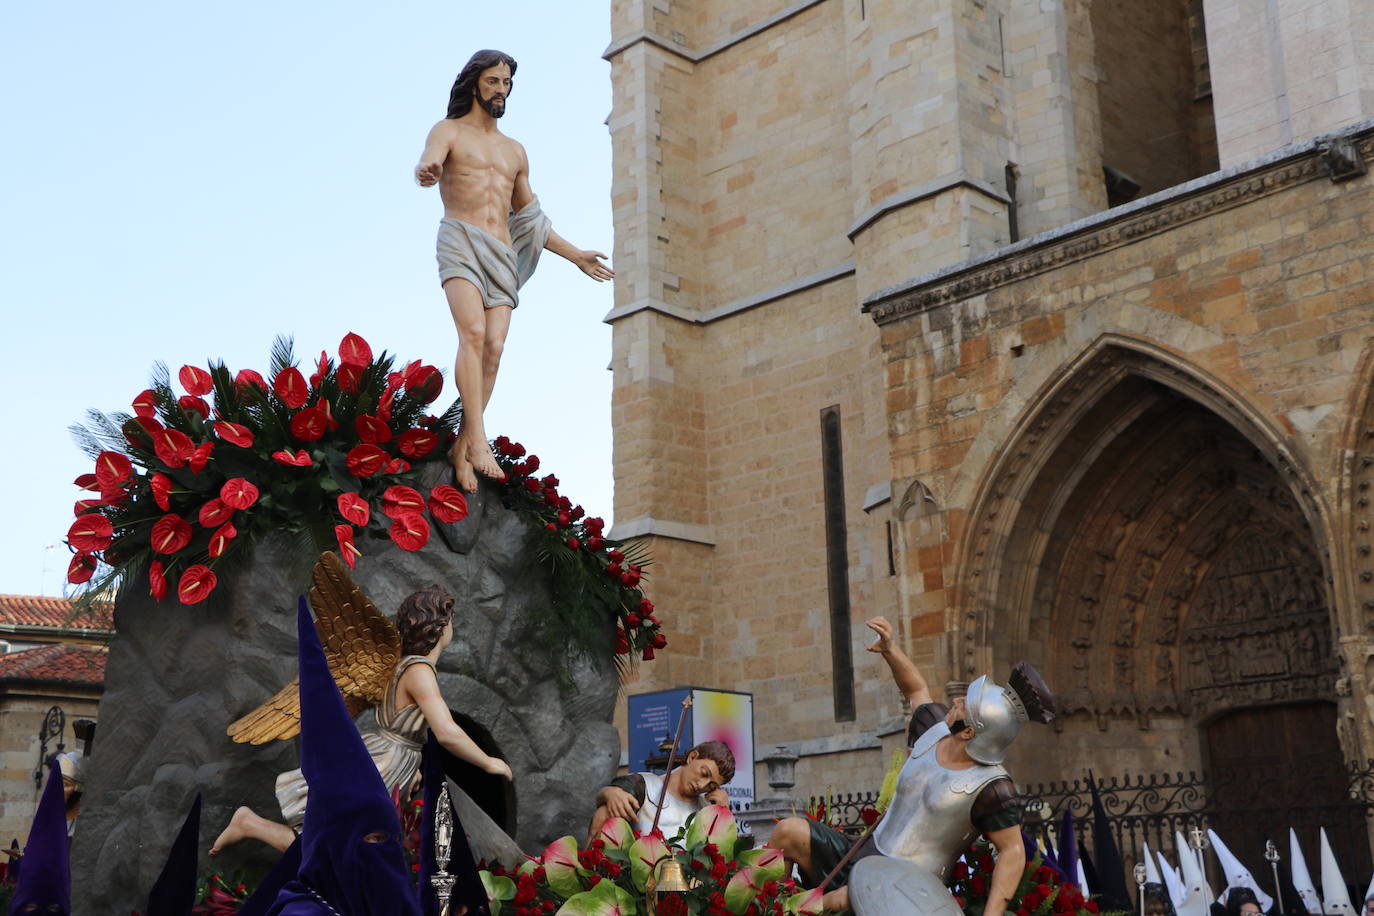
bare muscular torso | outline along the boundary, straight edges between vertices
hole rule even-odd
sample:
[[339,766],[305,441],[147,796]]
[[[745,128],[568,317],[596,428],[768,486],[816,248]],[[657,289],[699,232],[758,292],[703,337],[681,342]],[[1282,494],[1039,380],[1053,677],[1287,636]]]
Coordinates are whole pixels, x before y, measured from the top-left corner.
[[527,187],[524,177],[527,170],[525,152],[519,143],[495,131],[486,131],[458,119],[441,121],[435,130],[443,131],[447,146],[439,187],[445,215],[478,227],[505,243],[510,244],[508,223],[510,211],[528,203],[528,190],[522,195],[519,191]]

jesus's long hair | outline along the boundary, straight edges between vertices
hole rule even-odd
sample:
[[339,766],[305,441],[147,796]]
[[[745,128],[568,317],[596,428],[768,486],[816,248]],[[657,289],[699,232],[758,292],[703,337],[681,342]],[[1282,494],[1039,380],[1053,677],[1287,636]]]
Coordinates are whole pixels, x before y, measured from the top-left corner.
[[459,73],[452,88],[446,117],[450,119],[460,118],[468,113],[472,108],[477,80],[480,74],[487,69],[503,64],[508,65],[513,79],[517,68],[517,63],[511,56],[501,51],[487,49],[477,51]]

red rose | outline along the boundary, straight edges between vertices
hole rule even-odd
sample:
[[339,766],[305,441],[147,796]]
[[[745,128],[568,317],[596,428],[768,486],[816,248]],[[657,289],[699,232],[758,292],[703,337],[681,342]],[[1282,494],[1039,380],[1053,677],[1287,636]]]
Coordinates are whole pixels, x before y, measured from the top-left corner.
[[412,459],[418,460],[425,457],[438,446],[438,436],[432,432],[424,429],[412,428],[401,434],[397,442],[397,447],[402,454]]
[[254,441],[254,435],[248,427],[235,423],[221,420],[212,424],[215,433],[224,441],[235,446],[245,448],[251,447]]
[[346,454],[346,464],[349,471],[356,476],[361,477],[373,476],[384,469],[389,458],[388,454],[376,445],[364,443],[354,447]]
[[355,427],[359,440],[364,443],[373,444],[379,444],[387,442],[392,438],[392,431],[389,426],[378,417],[361,413],[355,420]]
[[196,414],[203,420],[209,419],[210,413],[210,408],[208,404],[203,398],[192,395],[184,395],[178,399],[178,403],[182,410],[189,414]]
[[152,435],[155,454],[163,463],[172,468],[184,467],[194,451],[194,442],[184,433],[175,429],[165,428],[157,431]]
[[354,543],[354,534],[352,526],[347,524],[339,524],[334,527],[340,554],[351,569],[355,567],[356,559],[362,555],[356,547]]
[[132,403],[136,416],[142,418],[153,418],[156,413],[156,396],[154,390],[148,389],[136,396]]
[[236,388],[240,397],[244,396],[250,387],[255,387],[264,393],[269,389],[262,375],[256,371],[251,369],[239,370],[234,379]]
[[113,541],[113,525],[104,515],[92,513],[77,518],[68,530],[67,541],[74,549],[83,552],[93,552],[103,550]]
[[604,544],[603,538],[592,534],[587,541],[587,550],[594,552],[600,551]]
[[540,466],[540,460],[537,455],[529,455],[524,461],[528,473],[532,474],[538,470]]
[[468,515],[468,506],[464,494],[452,486],[440,485],[432,489],[428,502],[428,508],[432,515],[441,522],[452,523],[460,521]]
[[630,647],[627,639],[622,635],[618,634],[615,639],[613,644],[614,650],[616,654],[624,654],[628,652]]
[[581,548],[581,542],[575,537],[569,537],[566,542],[569,549],[575,551]]
[[666,637],[661,633],[655,633],[651,640],[651,644],[654,648],[659,649],[666,647],[667,643]]
[[273,389],[278,398],[289,408],[294,409],[301,407],[308,398],[309,390],[302,374],[296,367],[288,367],[277,374],[273,382]]
[[358,394],[361,384],[362,369],[345,364],[339,367],[336,377],[341,391],[347,394]]
[[987,891],[986,880],[980,875],[974,875],[970,880],[970,892],[975,896],[981,897],[985,895]]
[[571,518],[567,512],[559,512],[557,520],[560,527],[568,527],[571,523]]
[[149,593],[157,601],[163,600],[166,595],[167,584],[163,565],[161,561],[154,560],[149,565]]
[[155,472],[150,481],[150,487],[155,503],[165,512],[169,510],[169,496],[172,486],[172,481],[168,476],[160,472]]
[[625,625],[626,627],[631,629],[639,627],[642,621],[641,617],[637,614],[632,612],[626,616]]
[[237,536],[237,530],[231,521],[226,521],[211,537],[208,549],[209,557],[220,557],[227,548],[230,541]]
[[156,553],[173,554],[185,547],[192,538],[191,525],[180,516],[174,513],[168,513],[154,524],[151,535],[151,547]]
[[204,468],[207,463],[214,448],[214,442],[205,442],[195,447],[188,458],[187,465],[189,469],[193,473],[200,473]]
[[524,484],[526,490],[532,493],[536,493],[540,491],[541,487],[537,480],[529,478],[524,481]]
[[1100,912],[1099,904],[1094,900],[1089,900],[1085,902],[1084,907],[1088,912],[1096,914]]
[[293,437],[301,441],[308,442],[317,441],[323,437],[328,427],[328,419],[324,411],[317,407],[309,407],[301,410],[293,416],[290,425],[290,430]]
[[199,511],[198,519],[201,526],[208,528],[217,527],[229,521],[235,510],[227,505],[219,498],[214,498],[203,505]]
[[285,450],[280,450],[272,453],[271,457],[280,464],[287,466],[307,467],[313,465],[313,461],[307,452],[303,450],[298,450],[294,455],[290,452]]
[[342,365],[360,368],[365,367],[372,359],[372,351],[365,339],[355,333],[349,332],[342,340],[339,346],[339,357]]
[[557,532],[557,527],[554,523],[550,522],[545,525],[545,530],[552,532]]
[[370,507],[368,502],[360,497],[356,492],[345,492],[338,496],[336,502],[340,514],[347,520],[358,526],[366,526],[370,518]]
[[70,562],[66,580],[71,584],[83,584],[91,579],[97,567],[97,559],[93,554],[82,552],[74,555]]
[[654,647],[651,646],[643,648],[642,652],[642,659],[646,661],[653,660],[655,656],[655,652]]
[[79,476],[72,482],[79,488],[95,492],[98,492],[100,488],[98,478],[95,474],[84,474]]
[[99,485],[103,489],[114,489],[132,474],[132,464],[126,456],[113,451],[101,451],[97,457],[95,475]]
[[609,576],[613,578],[619,578],[622,572],[622,570],[619,564],[615,562],[612,562],[607,565],[606,571]]
[[640,581],[641,576],[639,572],[632,567],[631,570],[627,571],[620,577],[623,585],[628,588],[633,588],[637,586]]
[[382,510],[385,515],[393,519],[397,519],[407,515],[420,513],[424,508],[425,502],[420,493],[411,487],[400,485],[396,485],[387,488],[383,494]]
[[198,603],[206,598],[216,586],[217,580],[216,574],[203,564],[196,564],[186,569],[180,579],[177,590],[179,601],[183,604],[189,605]]
[[443,384],[442,376],[437,368],[429,365],[418,366],[414,371],[406,373],[405,386],[407,395],[418,397],[422,402],[427,403],[434,401],[441,392]]
[[225,503],[235,509],[245,510],[252,506],[259,496],[259,489],[245,478],[239,477],[228,480],[221,488],[220,497]]
[[179,371],[178,378],[182,386],[189,395],[196,396],[208,394],[213,390],[213,382],[209,373],[203,369],[185,364]]
[[624,559],[624,554],[617,550],[613,549],[608,552],[607,556],[612,563],[621,563]]
[[424,517],[417,513],[402,516],[394,520],[389,530],[390,537],[401,548],[410,551],[418,551],[427,543],[430,533],[429,525]]

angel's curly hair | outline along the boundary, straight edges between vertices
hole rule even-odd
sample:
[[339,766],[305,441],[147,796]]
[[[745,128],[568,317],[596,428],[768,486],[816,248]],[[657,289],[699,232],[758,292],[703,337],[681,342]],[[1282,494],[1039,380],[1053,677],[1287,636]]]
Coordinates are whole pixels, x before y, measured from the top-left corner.
[[401,602],[397,612],[397,625],[401,638],[403,655],[425,655],[437,645],[445,627],[452,620],[454,600],[444,588],[433,584],[410,595]]

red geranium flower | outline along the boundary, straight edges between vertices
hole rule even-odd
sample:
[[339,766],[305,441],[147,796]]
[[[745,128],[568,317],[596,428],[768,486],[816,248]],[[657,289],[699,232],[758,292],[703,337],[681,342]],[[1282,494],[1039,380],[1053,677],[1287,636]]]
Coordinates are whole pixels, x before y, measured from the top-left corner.
[[385,469],[387,474],[394,475],[403,473],[409,471],[411,467],[410,463],[400,458],[395,458],[388,462]]
[[164,428],[153,433],[154,450],[159,460],[171,468],[179,468],[185,466],[191,457],[195,447],[193,441],[184,433],[176,429]]
[[206,528],[217,527],[226,523],[232,518],[235,510],[219,498],[214,498],[203,505],[199,511],[198,519],[201,526]]
[[337,499],[337,506],[340,513],[347,520],[358,526],[366,526],[370,518],[370,507],[367,501],[363,499],[355,492],[346,492],[340,494]]
[[466,517],[468,513],[468,506],[464,494],[450,485],[440,485],[433,489],[428,500],[428,507],[432,515],[441,522],[452,523],[459,521]]
[[157,601],[163,600],[166,595],[167,584],[163,565],[161,561],[153,560],[149,566],[149,585],[150,595]]
[[243,397],[250,386],[254,386],[266,393],[268,389],[266,382],[262,375],[256,371],[251,369],[239,370],[234,379],[239,396]]
[[213,382],[209,373],[203,369],[185,364],[179,371],[178,378],[182,386],[189,395],[196,396],[208,394],[213,390]]
[[371,444],[380,444],[389,441],[392,437],[392,432],[389,426],[378,417],[366,414],[359,414],[355,421],[355,429],[361,442]]
[[113,526],[105,516],[97,513],[93,513],[76,518],[69,530],[66,541],[78,551],[93,552],[105,549],[113,541]]
[[401,434],[397,441],[397,448],[403,454],[412,459],[419,460],[433,451],[438,444],[438,438],[436,434],[425,429],[413,428]]
[[345,524],[335,525],[335,532],[340,554],[351,569],[355,567],[356,559],[362,555],[356,547],[354,543],[354,534],[352,526]]
[[321,439],[327,430],[328,422],[326,414],[316,406],[299,411],[292,419],[290,425],[290,432],[296,439],[307,442],[312,442]]
[[204,468],[207,463],[214,448],[214,443],[207,441],[195,447],[188,459],[188,466],[192,473],[200,473]]
[[424,517],[417,513],[403,516],[394,520],[390,528],[389,533],[392,540],[403,549],[410,551],[419,551],[427,542],[430,535],[430,529],[428,523]]
[[227,421],[216,421],[213,425],[214,432],[224,441],[232,445],[243,448],[251,447],[254,441],[254,434],[247,426]]
[[231,521],[226,521],[211,537],[208,549],[209,556],[213,558],[221,556],[227,548],[230,541],[237,536],[237,530]]
[[360,388],[362,369],[345,363],[339,367],[336,377],[341,391],[348,394],[357,394]]
[[308,398],[309,392],[303,375],[296,367],[288,367],[277,374],[273,382],[273,389],[278,398],[289,408],[294,409],[301,407]]
[[207,402],[201,397],[190,395],[184,395],[178,399],[178,404],[184,412],[197,414],[203,420],[209,419],[210,414],[210,408]]
[[298,450],[294,455],[288,451],[280,450],[273,453],[271,457],[279,463],[285,466],[294,466],[305,467],[313,465],[313,461],[307,452],[303,450]]
[[136,416],[143,418],[154,418],[156,411],[156,396],[154,390],[148,389],[136,396],[132,403]]
[[339,346],[339,355],[342,365],[362,368],[372,361],[372,351],[368,343],[360,336],[350,331],[342,340]]
[[424,403],[429,403],[435,400],[442,391],[443,379],[438,369],[429,365],[422,365],[412,372],[408,373],[405,380],[406,394],[420,398]]
[[202,564],[196,564],[186,569],[182,575],[178,585],[178,599],[183,604],[189,605],[198,603],[208,597],[217,584],[217,578],[214,572]]
[[97,567],[97,559],[93,554],[82,552],[73,556],[70,562],[66,580],[72,584],[83,584],[91,579]]
[[168,513],[155,523],[152,530],[150,545],[155,552],[165,554],[173,554],[185,547],[190,542],[192,535],[191,525],[180,516],[174,513]]
[[80,488],[91,491],[98,491],[100,488],[97,475],[92,473],[79,475],[72,483]]
[[127,457],[119,453],[111,451],[101,451],[98,456],[96,462],[96,477],[100,487],[104,489],[113,489],[127,479],[132,474],[132,465]]
[[425,502],[420,493],[411,487],[400,485],[394,485],[386,489],[383,494],[382,510],[385,515],[393,519],[397,519],[407,515],[420,513],[424,508]]
[[235,509],[246,510],[256,501],[260,493],[256,486],[244,478],[239,477],[227,480],[221,489],[220,498],[228,505]]
[[83,499],[75,502],[74,507],[74,515],[78,517],[91,511],[105,504],[102,499]]
[[172,485],[171,479],[166,475],[160,472],[155,472],[150,481],[150,487],[155,503],[165,512],[169,510],[169,496]]
[[359,477],[366,477],[374,475],[384,469],[390,456],[376,445],[364,443],[354,447],[346,454],[346,465],[351,473]]

